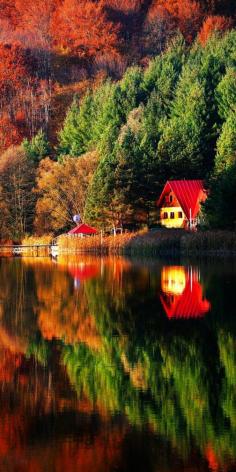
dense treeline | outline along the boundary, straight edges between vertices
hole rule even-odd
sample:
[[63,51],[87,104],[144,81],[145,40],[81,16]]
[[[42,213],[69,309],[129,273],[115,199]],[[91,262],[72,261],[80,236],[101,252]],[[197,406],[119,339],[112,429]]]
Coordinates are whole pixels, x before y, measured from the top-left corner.
[[[236,136],[235,131],[235,68],[234,57],[236,34],[232,31],[221,38],[215,35],[203,48],[197,41],[190,49],[181,35],[175,38],[165,53],[155,58],[145,70],[138,67],[129,68],[120,82],[116,83],[107,81],[94,91],[88,92],[79,105],[75,100],[68,113],[63,127],[59,135],[58,152],[62,159],[64,155],[77,156],[96,148],[100,159],[86,198],[85,213],[87,220],[106,225],[137,224],[151,222],[157,196],[166,180],[172,178],[202,178],[210,180],[212,189],[205,212],[209,221],[213,226],[232,227],[235,220],[234,197]],[[224,206],[228,208],[226,215]]]
[[[211,226],[234,227],[235,217],[235,149],[236,145],[235,112],[235,58],[236,34],[234,30],[225,34],[221,32],[233,27],[234,7],[227,2],[198,2],[187,0],[131,1],[127,2],[107,1],[38,1],[23,7],[20,0],[0,3],[0,62],[1,105],[0,110],[0,149],[9,149],[0,156],[0,197],[2,238],[21,238],[25,232],[62,231],[70,227],[73,214],[78,212],[89,221],[102,227],[121,226],[132,227],[156,222],[155,201],[165,180],[172,178],[205,178],[212,189],[205,210],[206,220]],[[18,182],[17,199],[11,198],[11,188],[3,184],[7,177],[6,168],[18,160],[29,164],[29,177],[23,172],[26,182]],[[33,190],[25,199],[26,188]],[[85,32],[89,29],[91,33],[88,38]],[[20,223],[14,216],[20,214]]]

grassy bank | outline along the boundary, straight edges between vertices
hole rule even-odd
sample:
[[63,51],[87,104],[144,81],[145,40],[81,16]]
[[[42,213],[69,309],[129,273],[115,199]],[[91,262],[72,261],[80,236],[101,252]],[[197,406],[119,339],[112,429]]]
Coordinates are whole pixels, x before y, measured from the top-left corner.
[[122,235],[102,237],[98,236],[87,238],[83,238],[63,236],[58,238],[59,251],[63,253],[82,253],[103,254],[126,255],[148,255],[152,256],[159,255],[176,255],[180,254],[187,255],[236,255],[236,233],[223,231],[199,231],[195,233],[189,232],[182,230],[166,230],[162,229],[148,232],[127,233]]
[[[143,231],[103,237],[98,236],[83,238],[72,236],[63,235],[57,238],[59,251],[59,254],[65,255],[76,254],[109,255],[151,256],[172,255],[184,255],[188,256],[201,255],[236,256],[236,232],[218,231],[199,231],[195,233],[182,230],[169,230],[162,229],[146,232]],[[53,238],[51,234],[40,237],[35,236],[25,237],[22,241],[22,245],[29,246],[45,245],[50,244]],[[43,247],[39,248],[31,248],[23,255],[32,256],[48,256],[48,249]],[[9,248],[9,256],[12,252]]]

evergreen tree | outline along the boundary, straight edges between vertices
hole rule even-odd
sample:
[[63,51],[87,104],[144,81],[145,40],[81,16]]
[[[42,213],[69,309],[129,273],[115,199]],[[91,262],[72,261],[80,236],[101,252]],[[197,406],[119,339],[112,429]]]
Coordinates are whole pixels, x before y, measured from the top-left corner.
[[216,98],[220,115],[222,119],[227,119],[231,112],[236,112],[236,70],[233,68],[229,68],[219,84],[216,91]]
[[128,69],[120,83],[120,96],[121,106],[126,117],[129,115],[130,111],[140,105],[140,103],[144,100],[145,94],[144,96],[143,81],[143,74],[140,68],[136,67],[132,67]]
[[164,119],[162,123],[163,134],[158,144],[158,153],[161,163],[169,174],[169,178],[195,178],[202,177],[209,168],[209,164],[204,161],[204,151],[206,131],[205,119],[206,115],[206,109],[204,87],[196,77],[196,71],[186,68],[180,80],[176,93],[176,97],[173,103],[171,115],[171,119]]
[[236,229],[236,160],[234,154],[234,163],[225,170],[211,179],[210,188],[208,199],[204,205],[204,213],[209,226],[213,228],[232,229]]
[[41,129],[36,136],[32,138],[32,140],[25,139],[22,144],[28,158],[33,162],[38,162],[45,157],[50,155],[50,148],[49,143],[44,132]]
[[162,100],[162,104],[165,110],[168,110],[170,103],[174,96],[175,92],[175,88],[183,67],[187,58],[187,48],[182,35],[179,35],[171,42],[169,47],[164,54],[158,56],[150,62],[148,69],[144,73],[143,87],[147,97],[154,91],[158,93]]
[[215,169],[216,173],[220,173],[227,168],[231,167],[231,165],[235,163],[236,159],[236,111],[229,114],[227,119],[222,128],[220,136],[217,142],[217,152],[215,162]]
[[59,139],[58,152],[59,156],[68,155],[75,157],[79,156],[89,150],[89,147],[91,139],[91,125],[93,122],[92,114],[93,112],[93,98],[91,93],[88,93],[82,100],[79,107],[77,102],[77,98],[74,99],[65,119],[64,125],[62,129],[59,133]]

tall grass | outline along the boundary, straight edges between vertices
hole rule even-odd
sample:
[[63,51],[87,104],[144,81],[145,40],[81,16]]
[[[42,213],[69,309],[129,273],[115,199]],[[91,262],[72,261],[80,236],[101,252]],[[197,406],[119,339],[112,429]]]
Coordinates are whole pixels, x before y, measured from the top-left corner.
[[102,236],[96,236],[80,238],[81,237],[63,235],[58,238],[59,253],[71,254],[82,253],[103,254],[124,255],[148,255],[152,256],[159,255],[176,255],[181,254],[185,255],[212,254],[221,255],[236,254],[236,233],[223,231],[208,231],[190,232],[182,230],[169,230],[162,229],[154,231],[146,232],[126,233],[121,235],[100,237]]
[[23,245],[21,246],[28,246],[30,247],[24,249],[24,256],[37,256],[44,257],[49,255],[49,251],[47,247],[43,247],[43,246],[51,244],[53,237],[51,234],[45,234],[45,235],[38,237],[40,236],[25,236],[22,240],[21,244]]

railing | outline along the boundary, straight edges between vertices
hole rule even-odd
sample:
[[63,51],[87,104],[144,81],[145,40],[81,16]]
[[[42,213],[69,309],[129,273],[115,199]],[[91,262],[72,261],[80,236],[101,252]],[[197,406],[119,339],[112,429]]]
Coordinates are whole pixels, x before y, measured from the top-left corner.
[[6,254],[17,255],[28,254],[33,255],[37,257],[44,255],[51,255],[52,247],[54,247],[50,244],[51,245],[45,244],[40,244],[36,245],[0,245],[0,254],[2,255]]

